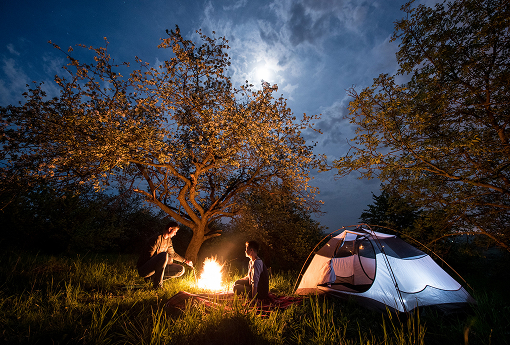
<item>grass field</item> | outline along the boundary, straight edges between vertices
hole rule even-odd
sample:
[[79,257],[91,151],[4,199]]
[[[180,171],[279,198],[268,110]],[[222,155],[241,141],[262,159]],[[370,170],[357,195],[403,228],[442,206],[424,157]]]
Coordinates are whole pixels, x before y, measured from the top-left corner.
[[[132,256],[102,255],[50,256],[4,251],[0,258],[0,343],[5,344],[367,344],[510,344],[510,309],[507,294],[507,261],[496,260],[493,266],[476,258],[464,263],[464,270],[469,284],[475,288],[474,296],[479,303],[460,313],[446,315],[431,309],[424,309],[410,315],[391,315],[364,309],[352,301],[345,301],[330,297],[307,297],[299,304],[282,311],[273,312],[269,317],[262,318],[240,300],[231,309],[221,308],[206,313],[202,306],[191,307],[179,315],[170,315],[163,307],[168,299],[180,291],[198,293],[192,271],[181,278],[166,282],[163,291],[153,291],[137,275],[134,266],[136,258]],[[275,295],[291,295],[298,272],[281,272],[272,274],[270,287]],[[233,282],[244,273],[227,267],[228,281]],[[138,289],[129,288],[135,285],[143,285]]]

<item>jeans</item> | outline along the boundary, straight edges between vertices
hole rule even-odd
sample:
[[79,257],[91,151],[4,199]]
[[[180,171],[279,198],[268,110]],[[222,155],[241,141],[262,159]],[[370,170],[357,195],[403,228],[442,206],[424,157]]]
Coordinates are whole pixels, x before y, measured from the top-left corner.
[[250,298],[254,297],[252,296],[252,285],[250,284],[248,279],[241,279],[236,281],[233,290],[236,295],[243,294],[247,294]]
[[164,279],[177,277],[181,276],[184,272],[184,267],[181,265],[173,263],[168,264],[169,259],[167,252],[162,252],[154,256],[144,264],[138,268],[139,275],[143,278],[151,278],[153,283],[153,287],[161,287]]

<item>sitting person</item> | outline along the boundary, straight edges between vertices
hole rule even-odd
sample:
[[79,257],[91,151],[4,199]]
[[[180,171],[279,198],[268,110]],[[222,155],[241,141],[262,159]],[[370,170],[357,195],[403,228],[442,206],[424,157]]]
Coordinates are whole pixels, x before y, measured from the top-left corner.
[[245,277],[236,281],[232,291],[236,294],[246,293],[250,298],[265,299],[268,297],[269,289],[269,275],[266,267],[262,260],[258,257],[259,247],[258,243],[255,241],[246,242],[246,248],[245,255],[251,259],[248,266],[248,275]]
[[194,263],[185,259],[175,252],[173,246],[171,238],[174,237],[179,229],[178,223],[171,221],[164,229],[163,233],[155,236],[151,237],[142,251],[137,264],[137,268],[139,275],[145,279],[152,279],[154,289],[158,289],[163,287],[163,279],[177,277],[181,276],[185,270],[182,265],[174,263],[174,259],[187,264],[192,267]]

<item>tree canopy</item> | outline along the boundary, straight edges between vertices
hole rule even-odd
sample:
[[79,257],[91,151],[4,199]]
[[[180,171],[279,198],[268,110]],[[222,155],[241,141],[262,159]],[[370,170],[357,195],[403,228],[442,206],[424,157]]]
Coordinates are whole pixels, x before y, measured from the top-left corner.
[[224,38],[211,38],[199,32],[201,43],[184,39],[177,26],[158,46],[172,50],[172,57],[159,66],[152,67],[136,58],[139,68],[132,71],[127,78],[120,74],[129,67],[128,63],[116,64],[105,47],[97,48],[81,46],[94,54],[94,63],[83,63],[73,56],[72,47],[65,53],[69,62],[64,68],[66,75],[54,78],[60,89],[60,96],[49,100],[39,85],[26,92],[26,103],[0,109],[4,125],[2,140],[6,165],[1,169],[4,177],[13,179],[17,176],[47,178],[64,182],[91,183],[100,188],[123,183],[174,219],[193,230],[193,236],[185,257],[195,260],[203,241],[220,234],[216,229],[209,229],[208,224],[222,218],[237,215],[240,209],[239,195],[277,181],[285,181],[306,198],[313,196],[314,190],[308,186],[308,172],[322,160],[313,154],[313,146],[306,143],[301,134],[303,130],[313,128],[313,116],[303,116],[301,120],[296,119],[283,97],[275,98],[276,85],[263,84],[259,91],[249,84],[234,88],[228,75],[228,41]]
[[[426,209],[444,210],[445,217],[467,232],[483,233],[508,249],[510,230],[508,217],[510,208],[510,30],[510,3],[505,0],[458,0],[435,5],[434,9],[423,5],[414,6],[411,2],[402,7],[407,16],[396,23],[392,40],[401,41],[396,55],[400,68],[396,76],[382,74],[374,80],[374,84],[358,92],[354,87],[348,91],[352,99],[348,119],[358,127],[349,153],[333,163],[341,176],[357,171],[367,178],[378,177],[386,186]],[[410,75],[410,81],[399,85],[396,81],[397,75]]]

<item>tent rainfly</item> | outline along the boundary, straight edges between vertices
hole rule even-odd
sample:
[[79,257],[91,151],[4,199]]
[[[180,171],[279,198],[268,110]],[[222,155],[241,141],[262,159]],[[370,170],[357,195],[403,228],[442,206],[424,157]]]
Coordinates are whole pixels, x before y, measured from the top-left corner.
[[347,230],[332,238],[316,253],[301,280],[296,293],[302,295],[313,293],[327,293],[343,297],[353,297],[368,308],[381,310],[387,309],[408,312],[419,306],[437,306],[445,310],[476,302],[464,288],[446,272],[428,255],[395,236],[372,231],[360,226],[353,231]]

